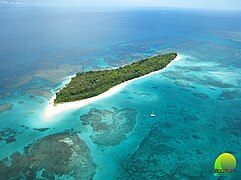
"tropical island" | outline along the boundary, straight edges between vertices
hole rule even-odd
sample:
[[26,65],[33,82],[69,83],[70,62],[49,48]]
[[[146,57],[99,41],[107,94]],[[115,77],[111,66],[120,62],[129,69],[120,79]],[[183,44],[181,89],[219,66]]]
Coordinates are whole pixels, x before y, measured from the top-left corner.
[[63,89],[56,93],[56,97],[54,100],[54,104],[77,101],[86,99],[94,97],[99,95],[107,91],[113,87],[124,82],[134,79],[165,68],[169,63],[177,57],[177,53],[167,53],[144,59],[116,69],[104,70],[100,70],[92,71],[77,73],[76,76],[71,79],[70,83],[66,85]]

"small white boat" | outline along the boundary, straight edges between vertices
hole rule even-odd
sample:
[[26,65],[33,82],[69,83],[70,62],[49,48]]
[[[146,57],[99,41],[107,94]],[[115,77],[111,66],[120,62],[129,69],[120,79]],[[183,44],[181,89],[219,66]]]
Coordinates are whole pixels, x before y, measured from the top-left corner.
[[154,117],[157,115],[153,113],[149,116]]

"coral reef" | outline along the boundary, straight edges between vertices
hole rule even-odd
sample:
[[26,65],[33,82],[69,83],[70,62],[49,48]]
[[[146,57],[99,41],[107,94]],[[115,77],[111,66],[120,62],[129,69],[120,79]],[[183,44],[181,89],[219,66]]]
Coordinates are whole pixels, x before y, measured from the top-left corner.
[[91,125],[93,129],[93,134],[90,136],[92,140],[95,144],[106,146],[113,146],[119,144],[126,138],[126,134],[127,134],[132,131],[136,123],[136,118],[137,114],[136,110],[128,108],[123,109],[119,110],[116,107],[114,113],[113,111],[105,110],[100,110],[93,108],[91,108],[88,114],[80,116],[80,120],[81,120],[83,125]]
[[36,142],[27,146],[24,150],[24,154],[21,154],[18,152],[13,153],[10,158],[0,162],[0,174],[2,179],[33,179],[40,178],[55,179],[56,177],[67,176],[71,176],[77,179],[93,179],[95,172],[96,166],[92,160],[91,154],[89,149],[83,140],[80,139],[77,133],[61,133],[57,134],[49,135],[40,139]]
[[14,105],[11,103],[8,102],[0,104],[0,113],[12,110],[12,109]]
[[[203,123],[203,120],[194,115],[184,115],[184,118],[177,121],[173,120],[164,120],[156,122],[152,125],[148,134],[146,135],[137,148],[132,154],[128,154],[125,158],[121,159],[119,163],[119,172],[118,179],[209,179],[213,171],[213,164],[218,155],[222,152],[229,152],[235,155],[236,158],[239,159],[237,148],[241,146],[238,138],[240,138],[240,125],[241,123],[240,118],[235,120],[233,124],[218,124],[218,125],[210,123],[207,126],[207,122]],[[220,141],[220,136],[223,139]]]
[[240,99],[241,97],[241,91],[237,90],[234,90],[230,91],[223,91],[220,95],[218,99],[219,100],[227,100]]
[[34,130],[41,132],[43,132],[49,130],[51,128],[34,128]]
[[16,141],[17,131],[13,129],[9,128],[5,128],[1,131],[0,132],[0,141],[5,141],[6,144],[8,144]]
[[48,90],[46,89],[35,89],[28,91],[28,94],[32,96],[38,96],[43,97],[47,99],[52,99],[50,98],[54,95]]

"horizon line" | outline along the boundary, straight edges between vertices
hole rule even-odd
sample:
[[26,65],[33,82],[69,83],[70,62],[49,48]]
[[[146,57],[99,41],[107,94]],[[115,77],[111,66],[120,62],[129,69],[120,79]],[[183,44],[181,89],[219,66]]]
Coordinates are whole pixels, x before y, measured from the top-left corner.
[[29,5],[23,4],[7,4],[1,5],[0,3],[0,8],[31,8],[46,7],[54,8],[52,7],[61,8],[65,8],[63,7],[70,8],[97,8],[101,9],[106,8],[104,9],[111,8],[119,9],[124,8],[142,8],[161,9],[172,9],[179,10],[177,9],[184,10],[197,10],[214,11],[233,11],[238,12],[236,11],[241,11],[241,9],[232,9],[214,8],[210,8],[192,7],[186,7],[162,6],[144,5],[107,5],[109,4],[101,5],[79,5],[61,4],[56,5],[42,4],[33,4]]

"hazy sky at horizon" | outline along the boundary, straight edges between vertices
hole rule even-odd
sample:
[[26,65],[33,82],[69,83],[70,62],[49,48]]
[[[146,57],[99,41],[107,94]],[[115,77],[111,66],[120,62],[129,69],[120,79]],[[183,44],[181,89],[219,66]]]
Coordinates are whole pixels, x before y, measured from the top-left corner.
[[241,10],[241,0],[0,0],[0,6],[9,5],[18,5],[25,6],[23,5],[29,6],[33,5],[54,6],[94,6],[92,5],[99,6],[147,6],[168,7],[193,8],[208,9],[218,9],[237,10]]

